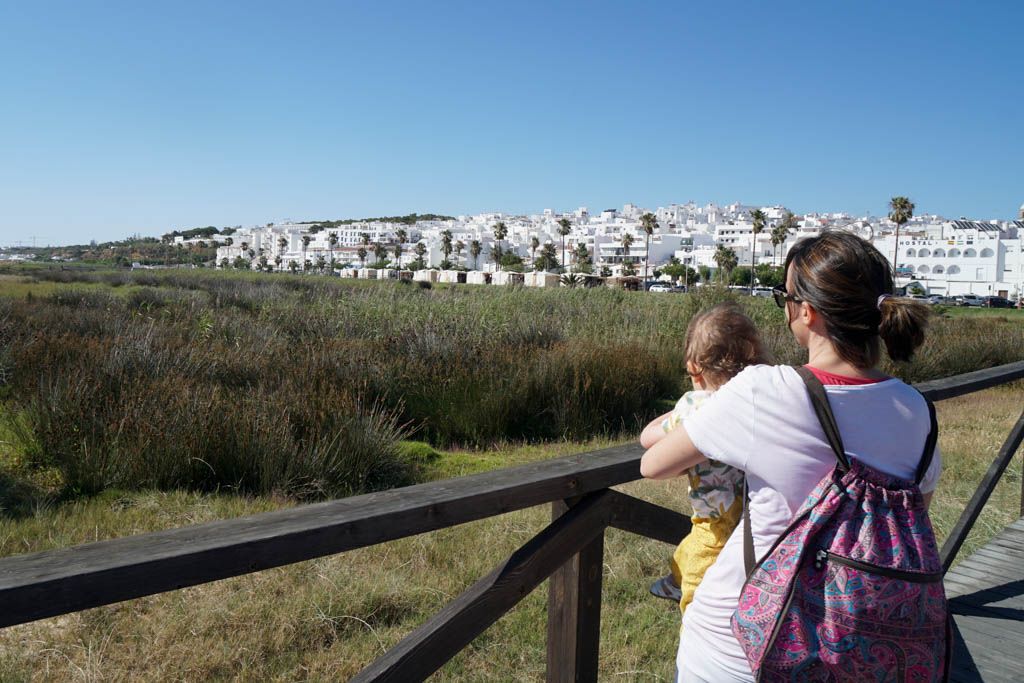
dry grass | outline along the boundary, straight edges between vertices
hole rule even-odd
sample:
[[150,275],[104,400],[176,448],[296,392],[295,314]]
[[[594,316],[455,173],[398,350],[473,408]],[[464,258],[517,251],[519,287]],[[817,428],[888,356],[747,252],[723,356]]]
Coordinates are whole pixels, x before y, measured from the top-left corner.
[[[548,510],[536,508],[315,561],[0,631],[0,677],[4,680],[344,680],[354,674],[491,569],[548,522]],[[607,680],[671,680],[678,625],[675,607],[646,595],[647,583],[667,570],[668,546],[610,529],[606,539],[602,623],[601,676]],[[183,493],[111,493],[59,508],[41,510],[27,520],[0,522],[0,553],[11,554],[256,512],[289,504],[283,500]],[[947,534],[1024,405],[1024,382],[939,404],[944,472],[932,515],[940,536]],[[539,588],[437,674],[438,680],[541,680],[544,672],[546,587]],[[446,475],[530,461],[608,445],[603,441],[547,447],[531,446],[443,455],[434,472]],[[1019,514],[1021,466],[1015,460],[968,541],[975,548]],[[685,494],[680,481],[631,483],[622,490],[679,509]]]

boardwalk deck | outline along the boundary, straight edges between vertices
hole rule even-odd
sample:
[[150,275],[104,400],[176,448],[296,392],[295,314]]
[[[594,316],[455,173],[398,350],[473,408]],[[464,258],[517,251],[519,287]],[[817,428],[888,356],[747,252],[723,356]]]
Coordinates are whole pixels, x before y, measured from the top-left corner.
[[952,679],[956,683],[973,683],[979,681],[998,683],[1016,683],[1024,680],[1024,517],[1010,525],[990,542],[948,572],[945,582],[956,627]]

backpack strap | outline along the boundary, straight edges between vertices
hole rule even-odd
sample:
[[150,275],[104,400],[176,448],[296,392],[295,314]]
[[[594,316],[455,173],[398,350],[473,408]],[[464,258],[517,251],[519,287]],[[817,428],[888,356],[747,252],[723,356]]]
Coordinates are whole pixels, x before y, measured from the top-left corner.
[[933,458],[938,435],[938,429],[935,406],[931,401],[926,398],[925,399],[929,412],[930,422],[930,430],[928,434],[915,479],[915,484],[919,486],[928,470]]
[[743,489],[743,508],[742,506],[744,528],[743,539],[744,564],[746,577],[749,577],[753,570],[756,564],[756,558],[751,526],[749,504],[749,492],[748,481],[745,475]]
[[841,471],[846,472],[850,467],[850,463],[845,451],[834,414],[831,409],[824,387],[815,375],[806,366],[795,366],[795,370],[803,380],[807,389],[812,405],[827,439],[836,457]]

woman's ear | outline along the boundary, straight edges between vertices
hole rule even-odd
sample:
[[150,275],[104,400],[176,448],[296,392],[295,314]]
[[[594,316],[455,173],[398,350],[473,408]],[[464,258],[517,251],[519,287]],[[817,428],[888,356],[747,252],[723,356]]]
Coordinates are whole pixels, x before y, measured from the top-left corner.
[[820,316],[812,305],[806,301],[801,303],[801,309],[800,314],[803,322],[809,330],[820,318]]

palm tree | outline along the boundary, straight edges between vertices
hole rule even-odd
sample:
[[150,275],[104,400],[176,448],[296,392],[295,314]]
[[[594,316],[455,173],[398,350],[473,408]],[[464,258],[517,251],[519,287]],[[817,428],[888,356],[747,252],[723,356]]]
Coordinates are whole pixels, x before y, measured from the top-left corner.
[[455,251],[457,265],[461,258],[461,253],[465,247],[465,243],[461,240],[457,240],[454,245],[454,253]]
[[277,270],[281,271],[281,266],[283,261],[283,257],[279,254],[274,257],[274,262]]
[[536,250],[540,247],[540,243],[539,239],[536,235],[532,235],[530,239],[531,261],[536,263]]
[[899,245],[899,234],[901,226],[907,223],[912,218],[915,207],[914,203],[906,197],[902,196],[896,196],[891,198],[889,205],[890,209],[889,218],[892,222],[896,224],[895,241],[893,261],[892,265],[893,269],[894,287],[895,287],[897,262]]
[[572,232],[572,223],[566,218],[562,218],[557,221],[558,226],[558,233],[561,237],[561,260],[562,268],[564,271],[565,261],[565,237]]
[[260,255],[258,261],[260,270],[263,271],[267,270],[268,263],[268,259],[266,255]]
[[723,245],[719,245],[713,257],[719,268],[719,272],[720,280],[724,283],[725,279],[725,275],[732,271],[738,263],[738,259],[735,252],[731,249]]
[[472,240],[470,244],[469,251],[473,258],[474,262],[474,270],[478,270],[478,258],[482,251],[482,246],[480,240]]
[[648,280],[649,260],[649,247],[650,239],[654,232],[659,226],[655,215],[649,212],[645,212],[641,217],[641,227],[645,234],[646,247],[645,260],[644,282]]
[[751,271],[750,288],[751,294],[753,294],[755,279],[754,272],[756,253],[756,241],[757,237],[764,229],[767,217],[761,209],[756,209],[749,212],[752,222],[752,237],[751,260]]
[[298,270],[298,263],[294,260],[289,260],[289,262],[288,267],[292,274],[295,274]]
[[365,247],[370,247],[370,234],[364,232],[359,233],[360,240],[360,244]]
[[573,257],[575,264],[575,268],[576,272],[590,272],[591,259],[589,250],[584,242],[579,242],[576,247],[573,253]]
[[420,268],[426,268],[426,264],[424,259],[427,249],[425,244],[421,241],[415,245],[414,250],[418,258]]
[[[312,238],[309,234],[305,234],[301,237],[303,248],[303,260],[304,264],[309,261],[306,257],[307,250]],[[307,266],[304,270],[310,270]]]
[[441,249],[444,256],[445,265],[450,267],[449,258],[453,248],[453,237],[451,231],[446,229],[441,232],[442,241],[442,245]]
[[621,245],[623,249],[623,262],[625,262],[625,259],[629,256],[630,252],[630,248],[634,241],[634,237],[629,233],[624,233],[621,239]]
[[327,264],[326,260],[322,254],[318,254],[316,261],[316,267],[318,271],[322,274],[326,268]]
[[277,241],[279,251],[279,255],[283,255],[288,246],[288,239],[282,235]]
[[771,233],[771,241],[773,248],[773,265],[777,265],[776,260],[777,248],[783,244],[791,232],[796,226],[796,219],[794,215],[791,211],[787,211],[782,221],[773,227]]
[[493,229],[494,237],[495,235],[496,244],[492,251],[497,269],[500,270],[500,259],[503,252],[501,245],[501,241],[507,236],[507,227],[504,222],[500,221],[495,224]]
[[330,232],[328,236],[328,240],[330,248],[330,264],[332,272],[335,266],[335,261],[334,252],[339,240],[337,232]]
[[381,263],[387,255],[387,250],[385,246],[379,242],[373,244],[373,250],[374,254],[377,259],[377,265],[379,268]]
[[400,228],[395,231],[396,242],[394,250],[397,268],[401,268],[401,256],[404,244],[407,240],[408,237],[406,229]]
[[360,246],[357,251],[357,255],[360,261],[361,267],[365,267],[365,262],[368,255],[368,252],[365,246]]

